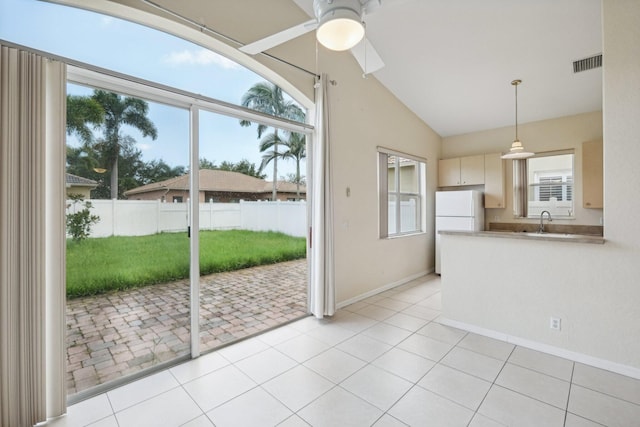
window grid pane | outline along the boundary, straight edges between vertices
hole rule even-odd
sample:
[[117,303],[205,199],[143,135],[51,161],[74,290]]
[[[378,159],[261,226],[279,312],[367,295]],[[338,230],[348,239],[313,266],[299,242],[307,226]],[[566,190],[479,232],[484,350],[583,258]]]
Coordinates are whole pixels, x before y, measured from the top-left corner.
[[380,236],[385,237],[418,232],[422,231],[423,200],[421,179],[424,163],[413,159],[409,159],[396,155],[380,153],[381,156],[386,156],[386,162],[381,161],[381,167],[386,166],[386,175],[387,193],[386,197],[381,196],[381,202],[387,202],[387,236]]

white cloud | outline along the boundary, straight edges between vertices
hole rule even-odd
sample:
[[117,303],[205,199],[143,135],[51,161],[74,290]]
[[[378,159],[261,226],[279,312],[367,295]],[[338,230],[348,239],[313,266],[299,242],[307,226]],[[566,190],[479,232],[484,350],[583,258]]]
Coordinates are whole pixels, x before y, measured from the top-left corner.
[[138,143],[137,146],[141,151],[146,151],[151,149],[152,147],[152,145],[151,144],[143,143]]
[[225,69],[237,69],[241,68],[238,64],[214,52],[204,49],[200,49],[198,50],[185,50],[178,52],[172,52],[164,57],[164,62],[173,65],[180,65],[184,64],[193,65],[210,65],[212,64],[220,66]]
[[102,16],[101,21],[102,28],[103,27],[108,27],[115,22],[114,18],[109,16]]

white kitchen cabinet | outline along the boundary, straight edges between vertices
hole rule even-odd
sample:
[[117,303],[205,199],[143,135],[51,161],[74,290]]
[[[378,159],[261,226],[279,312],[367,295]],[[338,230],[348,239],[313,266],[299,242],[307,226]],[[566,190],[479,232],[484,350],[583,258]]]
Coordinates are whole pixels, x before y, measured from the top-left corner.
[[484,154],[484,204],[485,208],[505,208],[505,174],[504,161],[501,157],[501,153]]
[[485,175],[484,172],[484,155],[477,155],[475,156],[468,156],[457,158],[445,159],[439,160],[439,186],[444,187],[470,185],[480,185],[484,184]]

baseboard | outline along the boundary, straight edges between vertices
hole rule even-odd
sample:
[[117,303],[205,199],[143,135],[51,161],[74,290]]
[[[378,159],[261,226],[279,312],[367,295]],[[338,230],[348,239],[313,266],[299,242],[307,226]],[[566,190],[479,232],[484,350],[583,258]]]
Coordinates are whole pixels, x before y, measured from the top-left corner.
[[444,325],[453,327],[503,341],[534,350],[549,354],[570,360],[637,379],[640,379],[640,369],[599,358],[542,343],[484,328],[478,326],[444,318],[439,318],[438,322]]
[[344,308],[344,307],[380,293],[397,287],[405,284],[420,277],[425,276],[433,272],[433,269],[421,272],[420,272],[383,286],[349,299],[336,304],[336,308],[339,309]]

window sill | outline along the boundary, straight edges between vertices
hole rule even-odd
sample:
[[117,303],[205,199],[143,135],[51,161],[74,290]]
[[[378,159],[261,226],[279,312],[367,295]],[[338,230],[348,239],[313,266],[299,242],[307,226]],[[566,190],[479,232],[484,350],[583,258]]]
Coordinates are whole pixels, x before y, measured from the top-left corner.
[[411,232],[403,233],[385,237],[380,237],[380,240],[392,240],[402,238],[415,236],[426,235],[426,231],[418,231],[416,232]]

